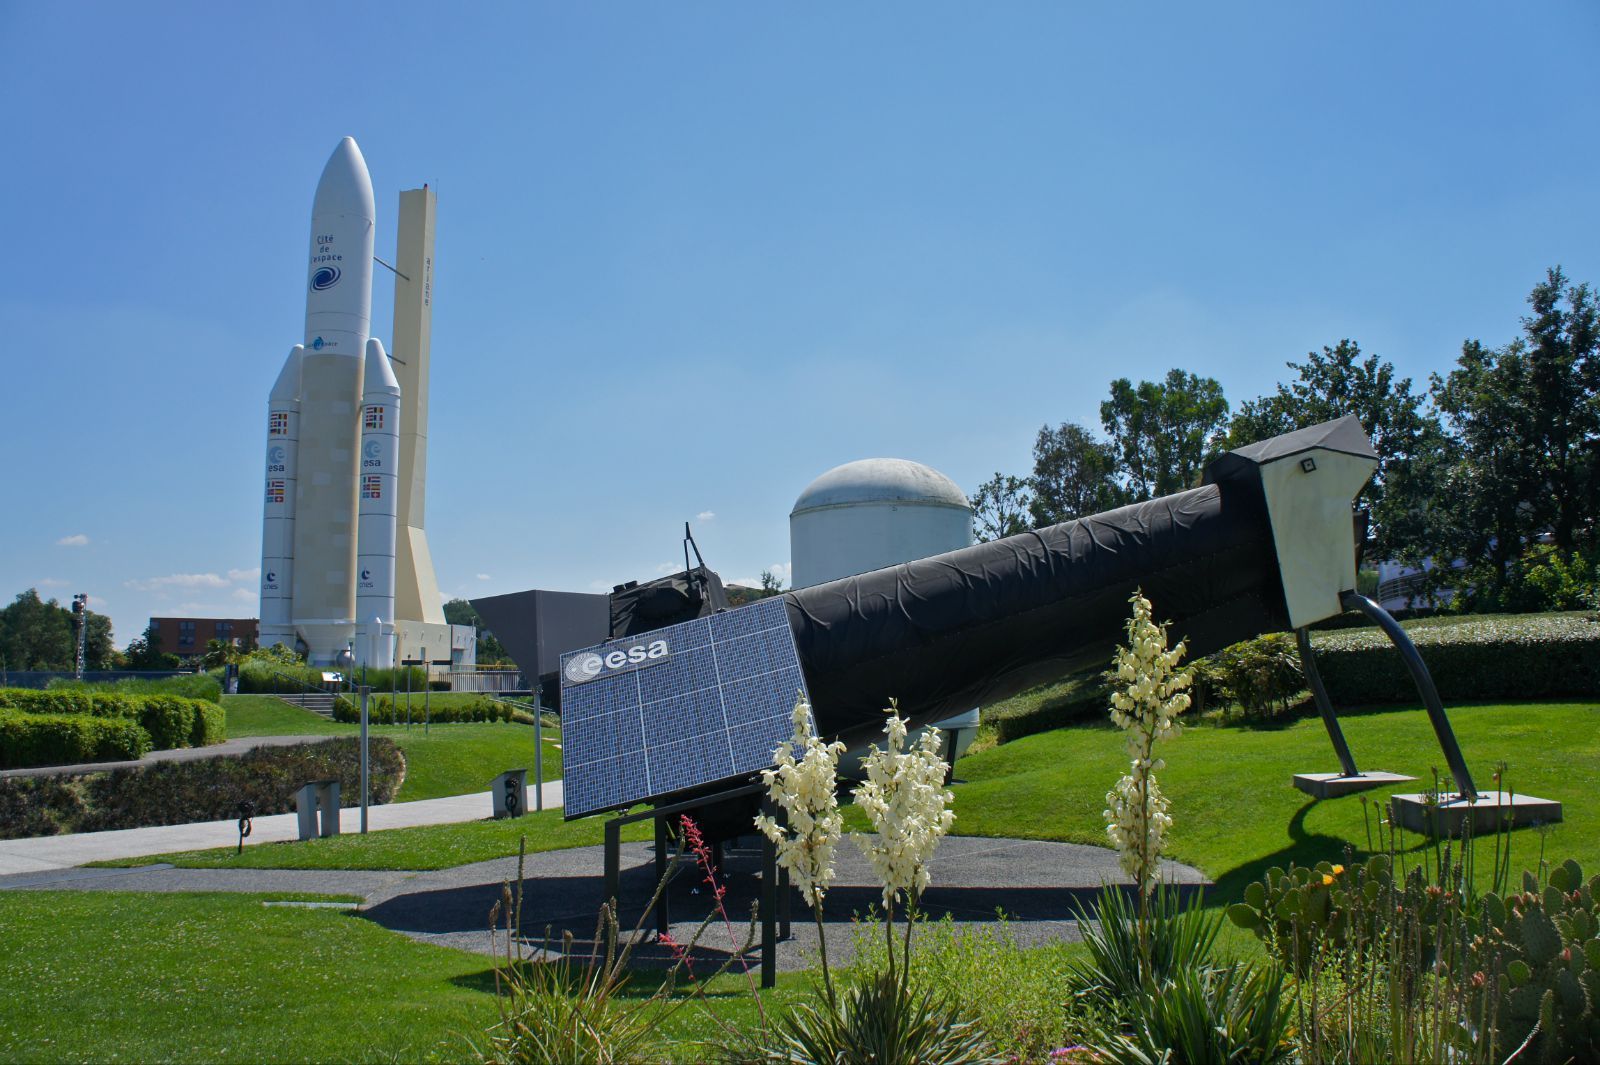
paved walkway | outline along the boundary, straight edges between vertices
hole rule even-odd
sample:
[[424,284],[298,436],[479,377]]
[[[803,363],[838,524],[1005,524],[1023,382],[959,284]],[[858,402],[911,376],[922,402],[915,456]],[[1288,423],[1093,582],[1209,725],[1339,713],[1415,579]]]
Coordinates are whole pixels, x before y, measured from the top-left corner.
[[320,734],[318,735],[249,737],[229,740],[208,746],[152,751],[141,759],[0,770],[0,778],[78,775],[121,769],[138,768],[165,761],[193,761],[221,756],[240,755],[259,747],[291,746],[343,738],[337,735]]
[[[236,846],[239,838],[236,820],[62,835],[0,841],[0,875],[58,871],[97,861],[139,857],[172,852]],[[487,791],[474,794],[369,807],[369,830],[375,830],[477,821],[492,817],[492,794]],[[292,813],[255,817],[247,845],[298,839],[297,814]],[[543,784],[543,801],[545,809],[560,808],[562,801],[562,781],[558,780]],[[346,807],[341,814],[341,830],[347,833],[359,831],[359,808]]]
[[[361,916],[425,943],[491,953],[488,914],[518,870],[513,856],[433,872],[329,870],[178,869],[161,864],[132,869],[75,869],[0,877],[0,889],[148,891],[221,891],[351,895],[362,899]],[[1005,913],[1005,932],[1021,946],[1078,939],[1076,909],[1105,883],[1127,883],[1114,852],[1101,847],[1010,839],[947,837],[930,865],[933,883],[922,899],[923,912],[934,922],[948,915],[958,928],[995,927],[997,909]],[[575,954],[587,957],[603,893],[603,847],[592,846],[528,855],[524,870],[522,935],[528,944],[559,943],[564,932],[573,933]],[[837,964],[853,956],[856,930],[851,919],[881,905],[881,894],[868,864],[853,845],[838,848],[837,877],[828,894],[826,910],[830,958]],[[712,969],[743,947],[761,878],[754,852],[730,852],[721,878],[732,929],[715,919],[702,935],[694,953]],[[673,938],[690,942],[713,900],[696,866],[681,865],[667,893]],[[635,927],[655,885],[652,843],[622,844],[621,925],[625,932]],[[790,972],[812,964],[817,952],[817,932],[809,911],[796,891],[791,895],[792,935],[778,944],[778,967]],[[1206,881],[1198,870],[1166,861],[1161,874],[1178,884],[1197,886]],[[668,951],[650,936],[634,955],[643,964],[666,964]]]

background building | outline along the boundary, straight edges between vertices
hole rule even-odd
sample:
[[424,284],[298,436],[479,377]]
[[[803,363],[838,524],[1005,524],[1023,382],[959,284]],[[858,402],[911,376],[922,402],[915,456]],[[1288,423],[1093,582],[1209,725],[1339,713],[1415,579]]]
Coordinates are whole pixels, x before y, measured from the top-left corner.
[[151,617],[150,624],[156,651],[186,659],[203,654],[210,640],[219,640],[234,647],[250,647],[257,644],[259,636],[258,620],[254,618],[230,619],[183,617]]

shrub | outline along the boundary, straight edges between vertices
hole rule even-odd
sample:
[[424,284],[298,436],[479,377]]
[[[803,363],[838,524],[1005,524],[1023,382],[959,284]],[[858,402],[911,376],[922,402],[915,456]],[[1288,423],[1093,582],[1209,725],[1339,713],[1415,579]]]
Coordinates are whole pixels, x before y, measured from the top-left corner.
[[[1531,699],[1569,695],[1586,696],[1600,692],[1600,624],[1590,618],[1572,615],[1479,616],[1446,624],[1411,624],[1406,630],[1427,665],[1443,700]],[[1313,635],[1319,670],[1335,704],[1360,704],[1414,701],[1418,694],[1399,654],[1380,629],[1354,629]]]
[[56,688],[41,691],[20,689],[0,689],[0,705],[35,714],[76,714],[101,718],[120,717],[136,720],[145,731],[154,750],[204,745],[225,739],[224,714],[218,704],[166,694],[136,695],[77,688]]
[[155,694],[170,695],[219,703],[223,691],[219,676],[202,673],[189,675],[151,678],[124,678],[113,681],[79,681],[67,678],[53,678],[47,686],[47,690],[63,690],[109,692],[134,696]]
[[[428,709],[428,717],[434,723],[486,722],[509,722],[513,720],[515,709],[511,704],[485,697],[459,702],[431,704]],[[396,700],[384,695],[374,695],[369,698],[369,722],[373,724],[404,724],[408,718],[404,698]],[[360,719],[359,698],[341,695],[334,701],[333,716],[336,721],[347,723],[358,723]],[[412,699],[410,717],[413,722],[421,722],[425,713],[421,699]]]
[[1215,970],[1185,969],[1175,972],[1170,983],[1152,987],[1134,999],[1130,1025],[1100,1030],[1092,1040],[1101,1060],[1148,1065],[1165,1065],[1172,1062],[1249,1062],[1273,1065],[1295,1061],[1295,1048],[1289,1038],[1295,1017],[1292,1000],[1284,992],[1282,973],[1272,965],[1234,965]]
[[[295,791],[310,780],[339,778],[343,805],[359,806],[359,740],[349,737],[282,747],[258,747],[242,755],[155,763],[150,765],[70,777],[0,778],[0,838],[18,838],[30,835],[106,830],[235,818],[240,801],[254,803],[257,816],[292,811]],[[397,745],[385,736],[369,738],[371,802],[379,804],[391,801],[403,782],[406,763]],[[69,717],[68,721],[131,725],[123,720]]]
[[1294,637],[1283,633],[1272,633],[1232,645],[1208,657],[1197,671],[1205,680],[1211,698],[1220,696],[1238,703],[1247,717],[1268,718],[1287,711],[1291,699],[1305,688],[1306,684]]
[[76,714],[37,714],[0,709],[0,768],[18,768],[140,758],[151,749],[151,737],[138,723],[122,717],[98,717]]

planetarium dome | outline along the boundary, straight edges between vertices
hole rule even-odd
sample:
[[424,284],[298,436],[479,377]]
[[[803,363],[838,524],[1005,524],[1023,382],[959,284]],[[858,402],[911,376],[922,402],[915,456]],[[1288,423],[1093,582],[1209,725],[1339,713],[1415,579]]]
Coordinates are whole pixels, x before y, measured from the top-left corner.
[[819,509],[865,503],[900,502],[955,507],[970,511],[969,501],[959,487],[949,478],[933,468],[910,460],[895,458],[871,458],[850,462],[833,468],[819,476],[801,493],[791,512],[792,516]]
[[820,475],[800,494],[791,512],[791,586],[800,588],[958,549],[972,544],[972,511],[966,496],[950,478],[926,465],[900,458],[869,458],[840,465]]

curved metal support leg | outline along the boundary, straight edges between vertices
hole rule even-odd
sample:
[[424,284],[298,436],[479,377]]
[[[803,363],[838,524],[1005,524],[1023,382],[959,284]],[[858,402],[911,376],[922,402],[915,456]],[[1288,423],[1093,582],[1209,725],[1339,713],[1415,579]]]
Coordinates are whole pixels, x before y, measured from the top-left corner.
[[1343,774],[1348,777],[1354,777],[1359,775],[1354,758],[1348,746],[1315,662],[1307,627],[1302,627],[1296,631],[1297,645],[1303,669],[1315,702],[1339,761]]
[[1428,670],[1415,646],[1396,620],[1376,602],[1353,591],[1341,593],[1341,603],[1345,608],[1359,610],[1381,627],[1399,651],[1421,696],[1434,730],[1460,794],[1469,798],[1478,798],[1478,793]]

